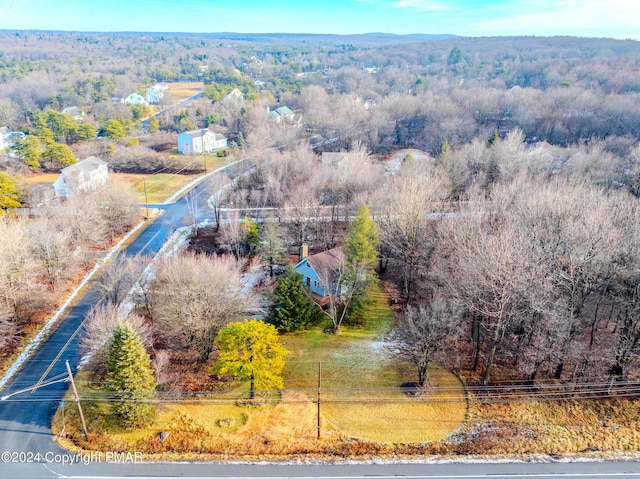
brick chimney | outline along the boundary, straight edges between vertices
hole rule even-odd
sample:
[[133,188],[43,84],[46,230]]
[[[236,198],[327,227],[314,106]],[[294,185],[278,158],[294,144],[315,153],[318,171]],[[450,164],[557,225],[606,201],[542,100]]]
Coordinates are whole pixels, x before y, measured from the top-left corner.
[[299,259],[300,261],[308,257],[308,245],[305,243],[303,243],[299,248]]

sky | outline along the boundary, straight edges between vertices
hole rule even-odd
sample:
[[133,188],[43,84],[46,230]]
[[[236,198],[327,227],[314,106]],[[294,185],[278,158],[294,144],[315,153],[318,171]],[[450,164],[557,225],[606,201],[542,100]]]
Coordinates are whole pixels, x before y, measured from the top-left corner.
[[377,32],[400,34],[451,34],[469,36],[534,35],[539,36],[568,35],[586,37],[632,38],[640,40],[640,0],[361,0],[68,0],[0,0],[0,29],[38,30],[173,32],[308,33],[353,34]]

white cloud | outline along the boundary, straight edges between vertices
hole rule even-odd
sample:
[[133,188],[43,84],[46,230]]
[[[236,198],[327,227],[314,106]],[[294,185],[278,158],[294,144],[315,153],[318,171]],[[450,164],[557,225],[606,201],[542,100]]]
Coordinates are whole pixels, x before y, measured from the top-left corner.
[[448,9],[445,5],[435,2],[427,0],[399,0],[392,3],[393,6],[399,8],[412,8],[424,11],[437,12],[445,11]]
[[640,30],[637,19],[640,18],[640,2],[629,2],[625,0],[609,0],[605,2],[598,0],[558,0],[541,3],[538,7],[511,15],[507,15],[489,20],[470,22],[469,27],[475,34],[492,35],[560,35],[601,36],[621,38],[639,38]]

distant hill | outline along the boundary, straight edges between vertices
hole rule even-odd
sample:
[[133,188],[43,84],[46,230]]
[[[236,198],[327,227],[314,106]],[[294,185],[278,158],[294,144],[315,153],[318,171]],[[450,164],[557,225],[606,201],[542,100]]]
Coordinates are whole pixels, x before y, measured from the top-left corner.
[[227,32],[219,33],[193,34],[199,36],[205,36],[213,38],[240,41],[244,41],[264,43],[283,43],[332,44],[350,44],[385,45],[422,42],[452,38],[456,35],[449,34],[413,34],[401,35],[375,32],[375,33],[345,35],[323,34],[301,34],[279,33],[261,33],[251,34]]
[[85,32],[30,30],[0,30],[0,33],[18,34],[22,32],[27,33],[39,34],[43,33],[70,34],[113,35],[148,36],[175,35],[183,37],[209,38],[213,39],[257,43],[267,43],[278,44],[282,43],[293,44],[332,44],[336,45],[347,44],[376,46],[423,42],[453,38],[457,36],[450,34],[410,34],[402,35],[378,32],[362,34],[343,35],[329,34],[283,33],[247,33],[225,32],[200,33],[182,32]]

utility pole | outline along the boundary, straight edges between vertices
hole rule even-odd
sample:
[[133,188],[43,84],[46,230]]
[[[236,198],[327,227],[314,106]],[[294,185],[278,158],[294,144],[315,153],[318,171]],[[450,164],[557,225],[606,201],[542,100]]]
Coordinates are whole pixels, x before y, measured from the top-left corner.
[[62,428],[59,434],[59,437],[64,437],[65,429],[66,429],[65,418],[65,414],[64,409],[65,403],[66,402],[62,401],[60,403],[62,419]]
[[321,363],[322,362],[318,361],[318,375],[317,398],[317,438],[320,439],[321,435]]
[[145,219],[148,219],[149,217],[149,209],[147,195],[146,183],[146,179],[143,179],[143,184],[145,201],[146,211],[146,215]]
[[68,372],[72,387],[75,397],[79,412],[84,432],[86,438],[88,439],[88,433],[86,424],[82,409],[81,408],[80,401],[75,384],[72,372],[68,360],[65,363]]

